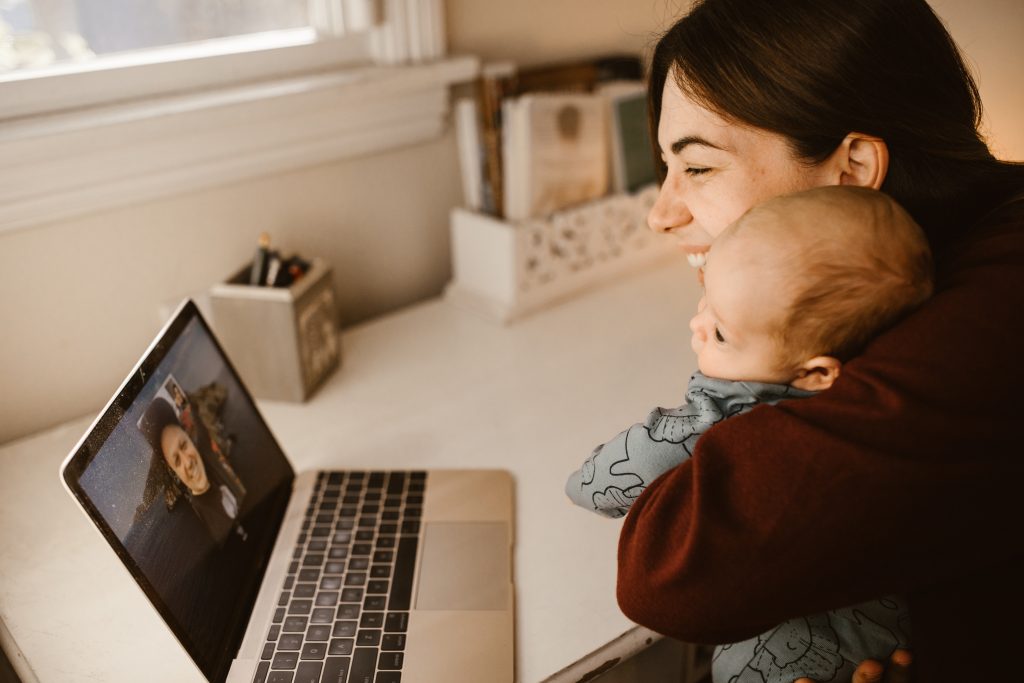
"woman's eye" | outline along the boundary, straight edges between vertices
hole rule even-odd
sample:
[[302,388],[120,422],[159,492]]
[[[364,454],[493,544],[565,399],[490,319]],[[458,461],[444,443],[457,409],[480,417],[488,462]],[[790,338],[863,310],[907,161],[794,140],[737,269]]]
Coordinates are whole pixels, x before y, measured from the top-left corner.
[[714,331],[715,335],[715,339],[719,342],[722,343],[726,342],[718,327],[716,326]]
[[686,175],[695,176],[702,175],[708,173],[711,169],[707,167],[687,167],[685,171]]

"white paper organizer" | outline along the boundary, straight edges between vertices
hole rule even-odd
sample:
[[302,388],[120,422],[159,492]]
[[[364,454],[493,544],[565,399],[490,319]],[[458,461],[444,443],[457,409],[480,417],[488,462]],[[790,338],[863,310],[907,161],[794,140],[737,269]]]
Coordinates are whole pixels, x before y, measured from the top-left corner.
[[445,293],[447,299],[498,322],[507,323],[664,258],[673,253],[666,240],[660,239],[647,227],[647,215],[657,196],[657,187],[650,186],[634,194],[617,194],[541,218],[512,223],[460,208],[452,210],[450,226],[454,276]]

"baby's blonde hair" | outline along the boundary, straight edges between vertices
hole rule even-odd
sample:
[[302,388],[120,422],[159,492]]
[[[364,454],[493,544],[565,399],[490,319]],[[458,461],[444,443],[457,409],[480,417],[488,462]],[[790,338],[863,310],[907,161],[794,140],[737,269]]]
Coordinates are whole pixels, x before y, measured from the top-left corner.
[[845,362],[861,351],[870,340],[921,305],[933,291],[933,267],[930,249],[921,228],[899,204],[882,192],[853,186],[829,186],[774,198],[753,208],[723,234],[726,238],[756,239],[760,262],[772,276],[781,277],[788,305],[775,331],[783,364],[795,364],[816,356],[831,356]]

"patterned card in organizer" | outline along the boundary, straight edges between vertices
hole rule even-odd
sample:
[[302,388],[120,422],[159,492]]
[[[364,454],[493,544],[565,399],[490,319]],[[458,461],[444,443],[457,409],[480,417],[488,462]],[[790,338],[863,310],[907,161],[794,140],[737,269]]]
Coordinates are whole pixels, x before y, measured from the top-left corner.
[[634,194],[617,194],[540,218],[511,223],[460,208],[453,209],[451,224],[453,279],[446,289],[446,297],[457,305],[502,323],[508,323],[553,304],[615,280],[674,253],[671,241],[656,235],[647,228],[647,214],[657,198],[657,187],[649,186]]
[[660,241],[647,227],[647,215],[657,196],[657,188],[649,187],[634,195],[615,195],[575,208],[559,212],[545,218],[525,221],[518,225],[518,289],[525,293],[552,286],[558,281],[580,276],[587,271],[600,271],[602,267],[657,248]]

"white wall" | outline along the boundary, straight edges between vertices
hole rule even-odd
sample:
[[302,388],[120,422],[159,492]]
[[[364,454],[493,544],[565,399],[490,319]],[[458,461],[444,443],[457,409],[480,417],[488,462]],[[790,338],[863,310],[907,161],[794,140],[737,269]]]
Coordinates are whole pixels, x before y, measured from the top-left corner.
[[[449,134],[434,142],[376,156],[325,165],[88,216],[18,232],[0,233],[0,443],[99,409],[158,329],[157,306],[205,288],[249,259],[258,232],[267,230],[283,250],[322,256],[334,266],[343,323],[350,324],[438,294],[450,276],[446,212],[461,199],[453,137]],[[679,14],[687,3],[673,0],[448,0],[449,45],[453,53],[474,53],[486,59],[512,59],[527,64],[613,52],[643,50],[651,44],[653,32]],[[992,146],[1007,157],[1024,159],[1024,3],[1019,0],[933,0],[976,66],[987,107]]]

